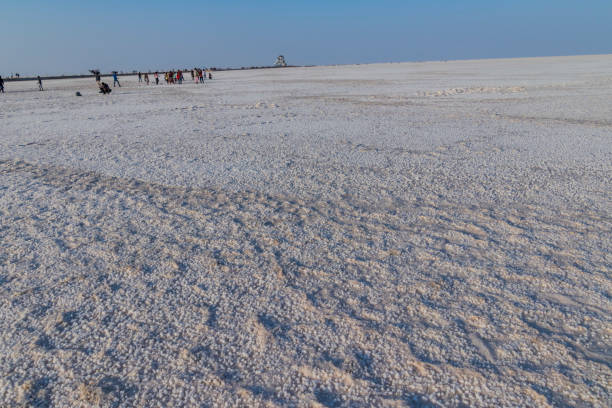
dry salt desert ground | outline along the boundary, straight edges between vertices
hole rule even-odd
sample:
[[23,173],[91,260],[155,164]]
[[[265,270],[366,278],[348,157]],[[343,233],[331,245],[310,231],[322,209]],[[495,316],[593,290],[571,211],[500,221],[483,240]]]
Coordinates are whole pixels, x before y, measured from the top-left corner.
[[208,407],[225,406],[368,407],[372,406],[445,407],[609,407],[612,382],[612,56],[578,57],[368,65],[222,72],[205,85],[143,86],[130,76],[109,97],[98,94],[93,79],[45,81],[46,92],[38,92],[35,82],[9,82],[0,103],[0,407]]

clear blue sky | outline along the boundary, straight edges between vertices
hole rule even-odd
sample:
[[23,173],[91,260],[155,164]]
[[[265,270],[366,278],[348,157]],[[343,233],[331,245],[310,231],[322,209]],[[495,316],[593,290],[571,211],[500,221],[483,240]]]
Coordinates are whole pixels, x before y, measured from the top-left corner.
[[612,53],[612,0],[343,0],[173,1],[110,0],[106,1],[74,0],[2,0],[0,10],[0,76],[15,72],[26,74],[48,74],[81,73],[95,67],[103,70],[162,69],[183,66],[244,66],[272,64],[278,54],[284,54],[289,63],[299,65],[484,58]]

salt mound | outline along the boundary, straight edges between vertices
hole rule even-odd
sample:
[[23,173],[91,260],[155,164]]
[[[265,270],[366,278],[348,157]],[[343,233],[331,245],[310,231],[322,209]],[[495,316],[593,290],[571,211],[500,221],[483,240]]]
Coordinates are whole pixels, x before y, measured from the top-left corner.
[[482,87],[460,88],[453,88],[444,90],[434,91],[422,91],[416,92],[417,96],[435,97],[446,96],[450,96],[463,94],[488,93],[502,93],[500,94],[512,93],[525,92],[527,88],[518,86],[512,87]]

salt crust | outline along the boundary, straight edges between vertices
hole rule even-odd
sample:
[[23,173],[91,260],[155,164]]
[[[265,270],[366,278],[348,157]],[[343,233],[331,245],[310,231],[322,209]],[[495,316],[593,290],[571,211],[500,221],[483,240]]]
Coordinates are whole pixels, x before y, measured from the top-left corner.
[[142,86],[129,77],[109,96],[96,95],[93,80],[47,81],[44,92],[35,91],[35,84],[9,82],[0,104],[0,406],[117,407],[154,406],[609,406],[611,374],[611,220],[610,213],[612,56],[593,56],[587,57],[330,67],[219,73],[208,85]]

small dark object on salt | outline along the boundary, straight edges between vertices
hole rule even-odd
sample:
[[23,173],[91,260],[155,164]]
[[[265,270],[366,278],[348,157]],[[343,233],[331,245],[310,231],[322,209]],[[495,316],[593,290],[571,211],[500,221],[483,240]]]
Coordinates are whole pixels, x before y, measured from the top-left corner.
[[78,90],[76,93],[76,96],[82,96],[82,95]]

